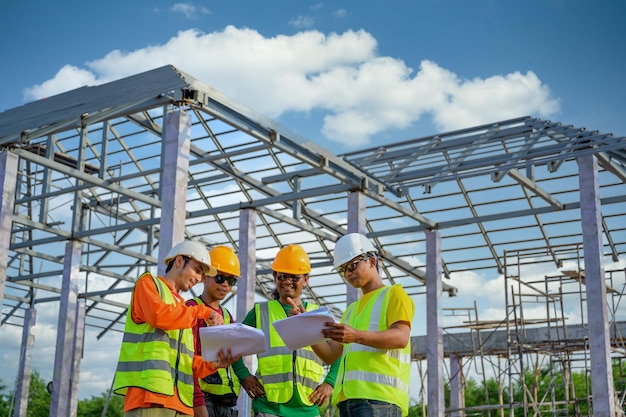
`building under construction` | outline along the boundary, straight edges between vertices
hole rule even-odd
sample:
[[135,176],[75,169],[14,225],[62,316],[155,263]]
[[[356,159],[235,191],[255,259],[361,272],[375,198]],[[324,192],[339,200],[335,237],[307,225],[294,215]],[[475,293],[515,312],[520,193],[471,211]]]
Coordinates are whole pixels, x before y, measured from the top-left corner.
[[[528,116],[337,154],[231,99],[175,67],[167,66],[102,85],[84,87],[0,113],[0,229],[0,277],[1,325],[23,328],[14,402],[15,416],[25,416],[38,307],[48,303],[59,304],[50,416],[75,416],[82,361],[91,354],[86,345],[122,332],[134,280],[145,270],[162,273],[162,259],[173,244],[187,237],[237,249],[242,272],[233,301],[238,322],[259,298],[269,299],[274,288],[270,264],[278,248],[293,242],[303,246],[312,260],[311,279],[302,297],[331,309],[337,318],[359,294],[331,271],[334,243],[346,232],[362,232],[380,249],[382,278],[386,284],[401,284],[419,307],[414,323],[424,324],[424,333],[412,336],[413,372],[421,382],[411,387],[411,395],[429,416],[544,415],[620,415],[625,409],[626,311],[623,299],[626,284],[626,138]],[[452,304],[461,287],[456,280],[468,271],[501,280],[502,315],[483,318],[477,305],[460,306]],[[497,381],[497,391],[485,391],[483,404],[466,406],[464,393],[468,379]],[[574,389],[573,375],[586,374],[584,394]]]

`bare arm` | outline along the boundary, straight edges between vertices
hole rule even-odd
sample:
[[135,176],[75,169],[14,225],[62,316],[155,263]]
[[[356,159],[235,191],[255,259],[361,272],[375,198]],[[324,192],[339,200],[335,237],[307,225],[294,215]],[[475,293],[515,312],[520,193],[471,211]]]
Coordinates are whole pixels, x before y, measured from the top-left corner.
[[327,364],[331,364],[332,363],[341,356],[343,349],[343,345],[333,340],[327,342],[325,341],[311,346],[313,350],[319,358]]
[[[357,343],[379,349],[396,349],[405,347],[408,343],[410,338],[410,324],[405,322],[397,322],[391,325],[389,329],[381,331],[370,331],[358,330],[342,323],[337,323],[329,322],[325,324],[326,328],[322,330],[322,334],[336,342],[341,343]],[[320,358],[325,359],[316,351]]]

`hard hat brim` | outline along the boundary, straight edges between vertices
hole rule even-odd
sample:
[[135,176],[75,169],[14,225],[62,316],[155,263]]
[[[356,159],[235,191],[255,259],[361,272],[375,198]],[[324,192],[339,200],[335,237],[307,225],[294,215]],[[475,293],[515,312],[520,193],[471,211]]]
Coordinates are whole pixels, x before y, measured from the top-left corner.
[[209,265],[204,265],[208,267],[208,270],[205,275],[212,277],[216,276],[217,275],[217,271],[213,266]]

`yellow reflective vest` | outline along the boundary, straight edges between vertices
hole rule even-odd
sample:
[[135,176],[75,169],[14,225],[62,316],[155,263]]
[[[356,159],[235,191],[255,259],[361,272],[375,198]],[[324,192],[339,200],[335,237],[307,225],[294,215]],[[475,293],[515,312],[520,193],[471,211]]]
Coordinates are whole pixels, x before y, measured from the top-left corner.
[[[378,400],[397,405],[401,408],[403,415],[408,415],[410,376],[410,342],[403,349],[378,349],[355,343],[344,344],[336,386],[342,383],[344,395],[349,399],[363,399]],[[389,286],[377,289],[362,310],[358,312],[359,301],[352,303],[345,311],[341,321],[358,330],[375,331],[382,331],[387,329],[387,308],[389,301]],[[337,404],[339,391],[335,389],[332,400],[333,404]]]
[[[240,383],[237,377],[233,377],[234,372],[232,371],[231,367],[227,368],[219,368],[218,371],[204,378],[198,378],[199,385],[202,391],[218,396],[232,394],[238,396],[240,391]],[[226,308],[222,308],[224,324],[228,324],[232,323],[232,317],[230,313]],[[196,297],[195,300],[196,304],[200,305],[205,304],[200,297]]]
[[[267,351],[257,355],[258,361],[256,376],[263,385],[266,393],[266,399],[270,402],[283,404],[289,402],[292,398],[296,389],[303,404],[310,406],[314,404],[309,401],[309,396],[321,382],[325,372],[323,363],[313,351],[310,346],[292,351],[287,348],[272,323],[287,317],[284,308],[277,299],[264,303],[255,304],[256,327],[262,330],[266,337]],[[313,304],[308,304],[306,310],[311,311],[320,307]]]
[[[117,370],[115,375],[114,390],[116,394],[125,395],[129,387],[135,387],[165,395],[173,396],[175,385],[178,391],[178,395],[182,403],[189,407],[193,407],[193,394],[194,390],[192,368],[194,353],[194,345],[192,329],[182,329],[165,331],[154,327],[147,323],[135,323],[131,317],[132,299],[128,309],[124,333]],[[170,290],[160,279],[147,272],[144,274],[150,274],[163,301],[168,304],[173,304],[177,302]]]

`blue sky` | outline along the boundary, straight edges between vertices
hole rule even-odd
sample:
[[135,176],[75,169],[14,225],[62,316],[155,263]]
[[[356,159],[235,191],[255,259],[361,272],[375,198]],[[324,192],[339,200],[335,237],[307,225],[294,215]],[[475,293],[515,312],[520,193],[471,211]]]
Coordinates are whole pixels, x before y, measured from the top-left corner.
[[248,1],[177,3],[172,1],[124,2],[115,0],[91,5],[26,1],[4,4],[0,15],[1,45],[6,64],[1,71],[5,82],[0,101],[0,110],[87,84],[99,84],[171,63],[191,75],[320,144],[328,146],[340,144],[339,151],[348,151],[353,146],[396,141],[528,114],[624,136],[625,78],[626,3],[619,1],[540,0],[522,1],[446,1],[340,2]]
[[[626,1],[535,0],[500,0],[298,1],[157,1],[57,2],[24,0],[3,2],[0,6],[0,49],[2,53],[0,111],[87,84],[100,84],[170,63],[212,87],[244,103],[319,144],[341,154],[361,146],[399,141],[449,130],[528,115],[622,136],[626,135],[626,24]],[[80,397],[95,396],[109,388],[119,337],[90,346],[90,355],[83,360]],[[54,357],[54,326],[40,328],[34,365],[47,378],[53,370],[44,368]],[[1,353],[4,364],[16,364],[22,329],[5,329],[0,330],[5,349]],[[467,294],[486,293],[501,299],[501,282],[471,288],[468,280],[460,284]],[[14,366],[3,367],[0,378],[10,385],[14,378]],[[48,306],[40,305],[39,320],[44,323]]]

